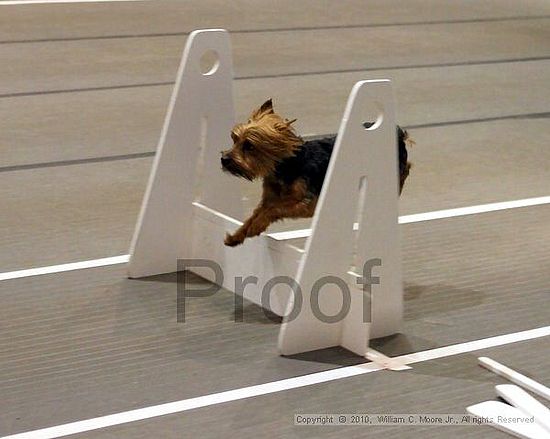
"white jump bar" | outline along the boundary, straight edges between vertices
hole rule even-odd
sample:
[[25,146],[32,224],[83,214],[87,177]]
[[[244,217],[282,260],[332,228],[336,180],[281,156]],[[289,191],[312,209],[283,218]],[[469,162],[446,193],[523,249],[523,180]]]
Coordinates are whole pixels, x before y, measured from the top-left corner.
[[532,392],[550,401],[550,389],[542,384],[498,362],[487,357],[479,357],[478,360],[481,366],[487,369]]
[[534,417],[535,421],[545,429],[547,430],[547,434],[550,435],[550,410],[521,388],[513,384],[505,384],[503,385],[497,385],[495,389],[498,395],[511,404],[526,414]]

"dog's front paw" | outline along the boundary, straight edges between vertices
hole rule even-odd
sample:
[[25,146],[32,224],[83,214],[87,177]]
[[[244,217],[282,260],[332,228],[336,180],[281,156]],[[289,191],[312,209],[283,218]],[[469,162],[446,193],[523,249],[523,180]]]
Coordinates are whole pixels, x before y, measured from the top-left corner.
[[227,246],[234,247],[241,244],[244,240],[244,238],[241,238],[235,235],[231,235],[227,232],[224,240],[224,244]]

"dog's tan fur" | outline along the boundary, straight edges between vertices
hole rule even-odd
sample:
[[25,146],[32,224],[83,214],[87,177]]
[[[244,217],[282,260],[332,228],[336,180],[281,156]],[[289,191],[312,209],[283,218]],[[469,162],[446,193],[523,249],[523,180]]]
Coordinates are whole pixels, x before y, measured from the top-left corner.
[[271,100],[264,103],[261,107],[253,111],[247,123],[237,124],[230,134],[235,145],[223,155],[231,161],[234,171],[239,175],[250,180],[263,177],[263,189],[261,201],[252,214],[234,234],[227,234],[225,244],[231,246],[241,244],[245,238],[259,235],[272,223],[284,218],[290,218],[311,217],[314,213],[316,201],[308,193],[307,186],[303,180],[298,180],[289,186],[278,180],[274,175],[275,168],[278,162],[294,155],[296,149],[300,147],[304,142],[294,131],[292,124],[295,120],[284,119],[274,112]]

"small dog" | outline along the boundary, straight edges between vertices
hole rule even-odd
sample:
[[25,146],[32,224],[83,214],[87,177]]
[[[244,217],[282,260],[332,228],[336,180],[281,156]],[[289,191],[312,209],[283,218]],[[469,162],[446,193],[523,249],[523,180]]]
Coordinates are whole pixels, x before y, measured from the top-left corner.
[[[259,235],[272,223],[285,218],[301,218],[313,216],[329,162],[336,137],[332,136],[318,140],[305,141],[295,133],[292,124],[297,119],[291,120],[284,119],[274,112],[271,98],[259,108],[253,111],[247,123],[237,124],[230,133],[234,144],[230,150],[222,151],[221,164],[224,171],[251,181],[259,178],[263,178],[263,191],[261,201],[252,214],[235,233],[226,235],[224,243],[228,246],[240,245],[246,238]],[[400,185],[400,194],[412,164],[407,161],[408,156],[406,145],[408,138],[408,133],[397,126],[398,139]],[[365,128],[373,124],[366,122]]]

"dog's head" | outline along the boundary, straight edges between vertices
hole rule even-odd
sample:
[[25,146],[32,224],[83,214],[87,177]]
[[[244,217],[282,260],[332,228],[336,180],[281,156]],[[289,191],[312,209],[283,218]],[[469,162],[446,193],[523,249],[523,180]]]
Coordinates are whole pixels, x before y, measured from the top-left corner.
[[245,179],[252,180],[265,177],[273,172],[277,163],[286,158],[293,156],[297,148],[303,144],[303,140],[296,135],[291,125],[295,120],[290,121],[283,118],[274,112],[271,98],[260,107],[253,111],[248,121],[234,126],[231,133],[233,145],[230,149],[222,152],[221,162],[223,170]]

